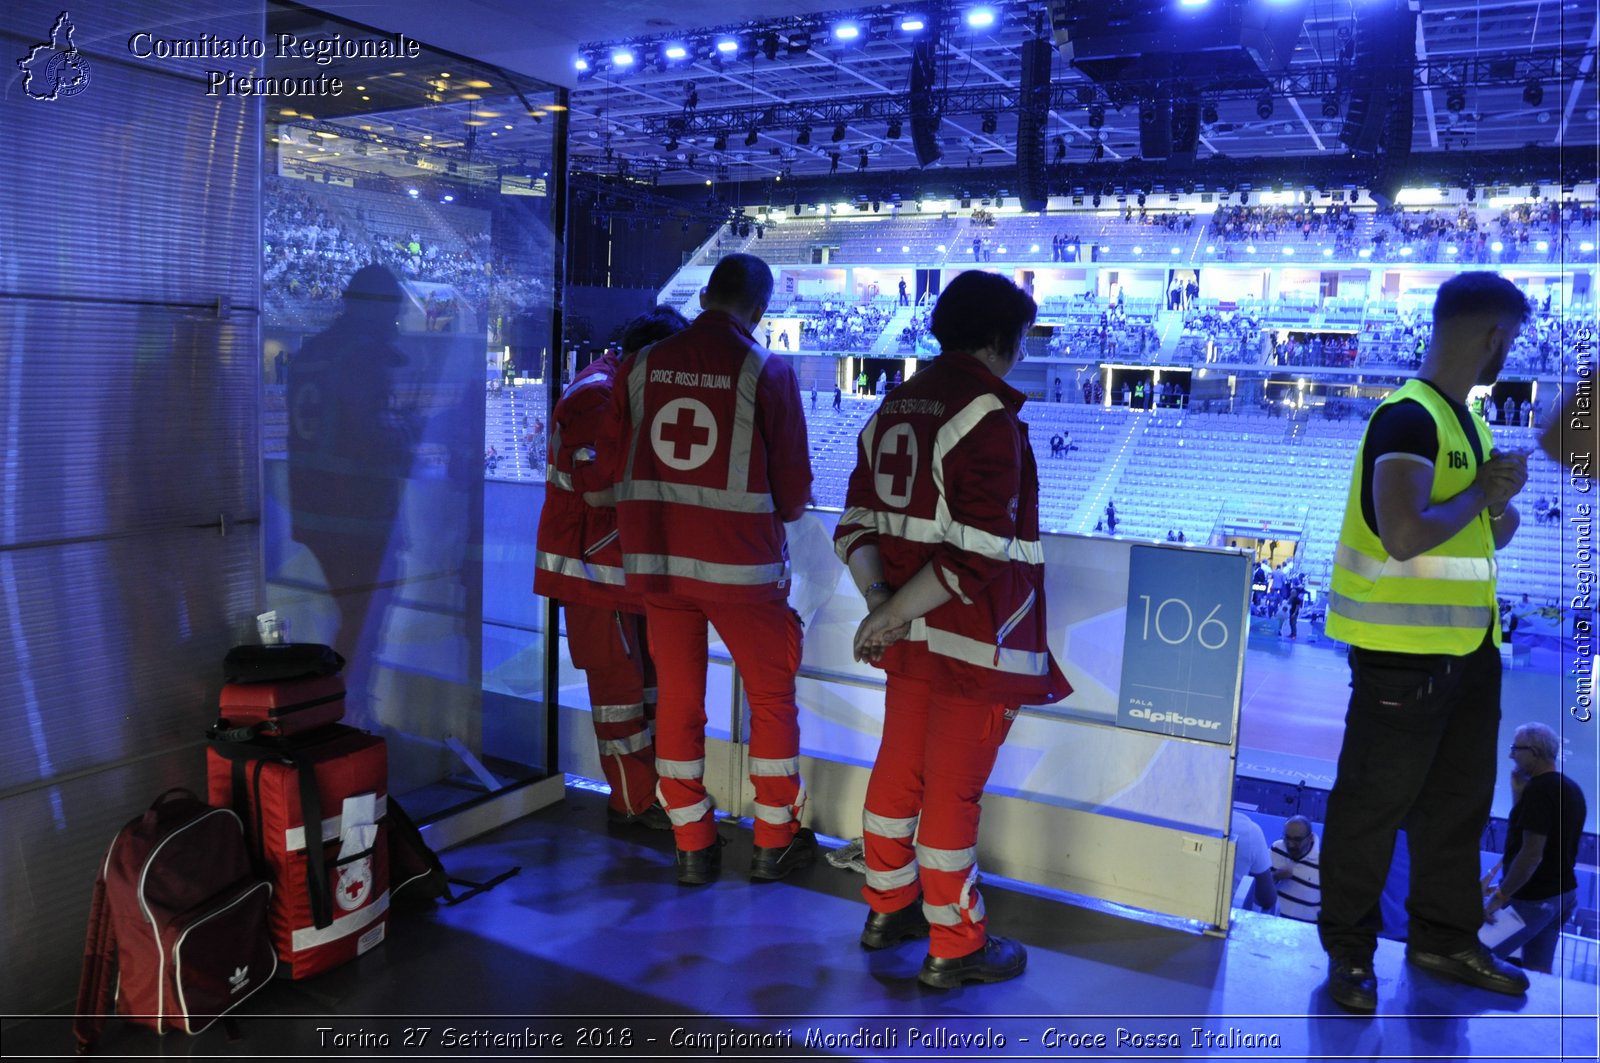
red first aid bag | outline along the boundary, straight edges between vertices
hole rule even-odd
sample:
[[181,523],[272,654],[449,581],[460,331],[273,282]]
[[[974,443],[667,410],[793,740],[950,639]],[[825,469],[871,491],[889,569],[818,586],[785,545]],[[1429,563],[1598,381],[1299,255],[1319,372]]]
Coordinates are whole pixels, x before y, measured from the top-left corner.
[[345,687],[342,677],[330,675],[257,683],[229,683],[221,689],[219,731],[248,729],[248,733],[227,736],[236,741],[258,736],[285,738],[306,733],[342,720],[345,708]]
[[390,898],[386,813],[387,753],[383,738],[334,724],[283,742],[212,740],[207,752],[209,795],[214,803],[238,810],[258,865],[274,884],[268,923],[278,957],[290,978],[306,978],[354,959],[385,940]]

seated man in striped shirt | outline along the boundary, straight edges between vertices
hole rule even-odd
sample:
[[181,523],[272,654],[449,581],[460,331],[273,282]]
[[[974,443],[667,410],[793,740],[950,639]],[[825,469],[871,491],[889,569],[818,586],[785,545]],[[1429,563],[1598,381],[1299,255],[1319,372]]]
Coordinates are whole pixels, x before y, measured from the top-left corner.
[[1309,819],[1301,814],[1286,820],[1282,838],[1271,845],[1273,875],[1277,884],[1280,915],[1316,924],[1321,905],[1320,862],[1320,846]]

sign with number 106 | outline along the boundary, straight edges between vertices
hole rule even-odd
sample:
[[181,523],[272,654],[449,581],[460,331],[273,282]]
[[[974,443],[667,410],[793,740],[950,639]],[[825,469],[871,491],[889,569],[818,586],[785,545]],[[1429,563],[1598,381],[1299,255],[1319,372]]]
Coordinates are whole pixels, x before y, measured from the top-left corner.
[[1245,555],[1173,548],[1136,546],[1131,549],[1125,635],[1118,717],[1120,726],[1225,744],[1232,742],[1234,712],[1242,664],[1241,645],[1250,571]]

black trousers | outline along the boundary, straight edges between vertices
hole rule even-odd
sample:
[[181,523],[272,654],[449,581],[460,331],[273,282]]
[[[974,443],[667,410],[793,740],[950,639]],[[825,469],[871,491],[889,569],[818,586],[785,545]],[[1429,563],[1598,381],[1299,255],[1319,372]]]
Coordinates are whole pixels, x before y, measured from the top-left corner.
[[1379,903],[1399,827],[1407,829],[1411,863],[1408,947],[1420,951],[1450,954],[1475,945],[1483,913],[1479,853],[1496,780],[1502,675],[1498,650],[1487,636],[1477,650],[1465,656],[1396,654],[1351,648],[1352,690],[1335,784],[1329,798],[1322,848],[1322,907],[1318,926],[1322,945],[1332,958],[1370,963],[1380,926]]

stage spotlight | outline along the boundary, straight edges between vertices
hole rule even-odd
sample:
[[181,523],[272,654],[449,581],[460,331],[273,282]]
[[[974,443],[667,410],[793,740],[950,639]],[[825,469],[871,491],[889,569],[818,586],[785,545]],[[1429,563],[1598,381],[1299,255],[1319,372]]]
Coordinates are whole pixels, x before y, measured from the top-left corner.
[[837,25],[833,31],[834,37],[842,41],[853,41],[860,38],[861,32],[859,25],[847,22]]
[[635,61],[634,55],[630,52],[624,50],[620,50],[612,54],[612,61],[615,66],[621,68],[631,67]]
[[716,42],[715,47],[716,51],[726,55],[732,55],[738,51],[738,42],[731,38],[724,38]]
[[757,144],[759,135],[757,126],[752,125],[749,129],[745,137],[744,142],[746,146],[754,146]]
[[812,131],[810,125],[802,125],[799,130],[796,140],[796,146],[808,146],[811,142]]
[[1274,102],[1270,95],[1263,95],[1257,99],[1256,110],[1259,118],[1263,120],[1270,119],[1274,112]]
[[686,47],[680,44],[670,44],[664,50],[664,54],[667,59],[676,61],[687,58],[688,53]]
[[1103,127],[1105,122],[1105,109],[1103,105],[1099,104],[1094,104],[1088,107],[1088,125],[1093,129],[1099,129]]
[[832,141],[837,143],[843,140],[846,135],[846,124],[843,122],[837,122],[833,130],[831,136]]
[[1536,78],[1530,78],[1523,89],[1522,98],[1525,104],[1531,107],[1538,107],[1543,103],[1544,92],[1541,82]]
[[770,62],[776,59],[779,48],[779,40],[775,33],[768,33],[761,38],[761,49],[763,54]]
[[921,16],[906,16],[900,23],[899,27],[903,33],[918,33],[922,31],[926,28],[926,22]]
[[886,130],[886,138],[890,140],[896,140],[900,139],[903,133],[903,128],[901,120],[897,118],[889,120]]
[[580,56],[575,59],[574,64],[575,69],[582,74],[591,70],[591,65],[586,57]]
[[1453,114],[1460,114],[1466,106],[1466,93],[1460,86],[1449,88],[1446,94],[1446,106],[1448,111]]
[[792,55],[804,54],[811,48],[812,40],[809,31],[794,33],[789,36],[786,45],[788,52]]
[[981,129],[984,134],[994,134],[997,129],[997,117],[993,112],[989,112],[982,115],[981,125]]
[[1323,97],[1322,104],[1322,117],[1331,119],[1337,118],[1340,112],[1338,96],[1334,94],[1329,94]]
[[981,7],[968,12],[965,18],[966,23],[973,28],[986,28],[991,26],[995,23],[996,17],[992,9]]

